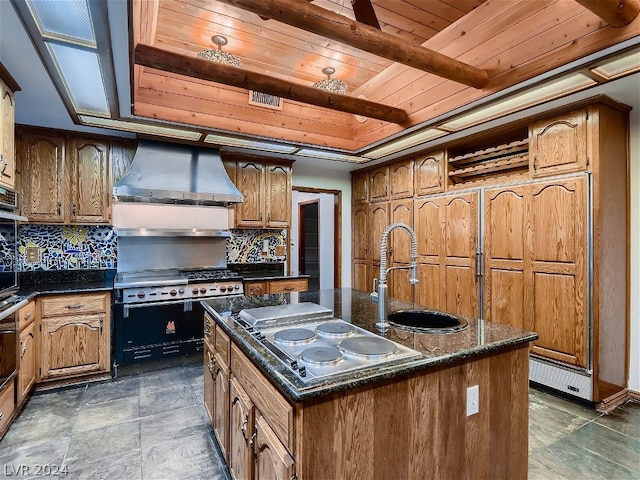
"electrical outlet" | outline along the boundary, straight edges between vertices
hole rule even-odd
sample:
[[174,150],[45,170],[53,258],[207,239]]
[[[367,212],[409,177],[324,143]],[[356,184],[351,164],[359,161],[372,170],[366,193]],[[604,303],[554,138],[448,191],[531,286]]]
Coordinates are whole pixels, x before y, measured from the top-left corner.
[[467,416],[470,416],[479,413],[479,386],[475,385],[467,388],[466,405],[466,412]]
[[29,263],[39,263],[39,249],[36,247],[26,247],[26,262]]
[[269,248],[269,240],[265,240],[267,239],[263,240],[263,246],[262,251],[264,252],[268,252]]

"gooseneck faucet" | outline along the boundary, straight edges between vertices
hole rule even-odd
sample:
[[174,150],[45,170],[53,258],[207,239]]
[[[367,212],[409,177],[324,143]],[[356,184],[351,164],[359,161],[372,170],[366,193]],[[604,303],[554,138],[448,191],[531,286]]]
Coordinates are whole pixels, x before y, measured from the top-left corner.
[[[395,223],[390,225],[384,230],[381,240],[380,263],[380,270],[377,289],[377,293],[375,290],[375,279],[374,282],[374,291],[370,296],[371,300],[378,303],[378,321],[375,326],[381,331],[385,331],[389,328],[388,317],[388,298],[387,275],[389,271],[397,269],[410,269],[410,276],[409,283],[413,285],[419,283],[417,272],[417,242],[415,232],[407,225],[403,223]],[[404,229],[410,235],[411,241],[411,262],[410,266],[396,266],[387,269],[387,246],[389,234],[396,228]]]

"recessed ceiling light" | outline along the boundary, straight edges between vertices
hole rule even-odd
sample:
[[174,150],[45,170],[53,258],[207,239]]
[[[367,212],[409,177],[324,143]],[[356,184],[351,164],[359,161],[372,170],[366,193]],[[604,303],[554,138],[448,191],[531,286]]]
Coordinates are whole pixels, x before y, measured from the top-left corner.
[[504,99],[492,102],[468,114],[457,117],[441,125],[445,129],[453,131],[459,130],[527,108],[583,89],[598,83],[582,73],[573,73],[513,94]]
[[299,148],[290,145],[286,145],[266,142],[262,142],[232,137],[228,137],[223,135],[208,134],[204,140],[207,143],[211,143],[221,145],[239,147],[279,153],[284,153],[289,154],[295,152]]
[[94,117],[83,115],[79,117],[83,124],[91,126],[109,128],[129,132],[151,134],[159,136],[189,140],[199,140],[201,136],[201,132],[196,132],[165,127],[157,125],[144,124],[133,122],[128,122],[106,118]]
[[636,50],[625,55],[613,59],[607,62],[602,63],[590,69],[593,72],[607,79],[613,79],[625,75],[640,71],[640,51]]
[[447,132],[436,129],[427,129],[429,130],[420,131],[413,134],[402,137],[396,140],[364,153],[363,155],[371,159],[376,159],[415,146],[419,144],[439,137],[447,134]]

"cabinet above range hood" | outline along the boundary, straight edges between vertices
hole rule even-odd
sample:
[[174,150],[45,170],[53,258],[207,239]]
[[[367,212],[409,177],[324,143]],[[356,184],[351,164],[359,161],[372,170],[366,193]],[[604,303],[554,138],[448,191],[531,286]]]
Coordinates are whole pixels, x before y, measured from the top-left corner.
[[223,206],[243,202],[243,196],[230,179],[225,170],[218,150],[198,146],[168,143],[149,140],[140,140],[133,161],[126,174],[113,188],[113,193],[119,202],[142,202],[189,205]]

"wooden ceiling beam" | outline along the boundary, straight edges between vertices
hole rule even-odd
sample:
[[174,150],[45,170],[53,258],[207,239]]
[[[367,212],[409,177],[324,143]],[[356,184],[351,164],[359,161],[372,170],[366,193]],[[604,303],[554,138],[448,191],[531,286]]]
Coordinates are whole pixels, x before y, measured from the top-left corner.
[[312,4],[295,0],[219,0],[220,2],[320,35],[384,58],[472,87],[481,88],[487,83],[488,77],[487,72],[479,68],[469,65],[425,47],[409,44],[405,40]]
[[362,99],[321,90],[314,87],[297,84],[263,74],[213,62],[195,57],[179,54],[148,45],[138,44],[134,51],[134,63],[140,65],[191,77],[269,94],[308,104],[377,119],[392,123],[401,124],[407,120],[407,113],[402,109],[381,104]]
[[575,0],[580,4],[592,12],[613,27],[622,27],[628,25],[637,17],[640,12],[640,0]]

